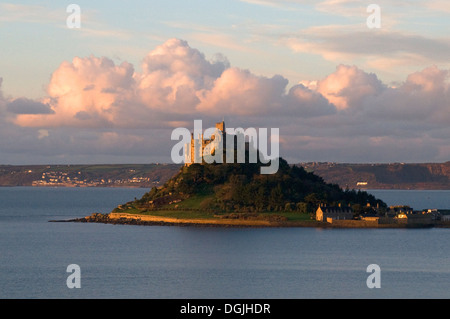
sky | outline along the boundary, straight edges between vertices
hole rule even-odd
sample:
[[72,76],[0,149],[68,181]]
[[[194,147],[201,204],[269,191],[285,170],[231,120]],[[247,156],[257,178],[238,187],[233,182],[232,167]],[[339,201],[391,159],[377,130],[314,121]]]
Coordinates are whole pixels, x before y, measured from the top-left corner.
[[[316,161],[354,163],[445,162],[450,160],[450,4],[444,0],[369,0],[283,0],[99,1],[35,1],[0,1],[0,164],[29,164],[171,163],[171,148],[178,142],[171,139],[171,132],[179,126],[193,130],[194,120],[202,120],[205,129],[224,119],[228,127],[279,128],[280,155],[291,163]],[[70,4],[76,4],[80,12],[72,10]],[[380,11],[368,10],[373,3]]]

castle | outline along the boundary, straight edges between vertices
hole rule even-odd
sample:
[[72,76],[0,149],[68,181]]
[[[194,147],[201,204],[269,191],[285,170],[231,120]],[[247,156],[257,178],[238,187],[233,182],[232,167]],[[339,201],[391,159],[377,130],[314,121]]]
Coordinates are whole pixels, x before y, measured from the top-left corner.
[[196,140],[194,137],[194,133],[191,133],[191,139],[190,144],[185,145],[186,149],[185,156],[185,165],[189,166],[194,163],[203,163],[202,158],[209,155],[213,155],[216,150],[222,150],[225,144],[226,139],[225,126],[225,122],[217,122],[215,126],[216,130],[209,139],[204,139],[203,133],[198,135]]
[[[259,138],[259,145],[258,142],[258,131],[254,128],[249,128],[245,129],[239,128],[225,128],[225,121],[216,123],[215,128],[208,128],[205,132],[205,137],[210,135],[210,139],[205,139],[201,129],[201,119],[194,122],[194,132],[184,138],[184,160],[185,166],[189,166],[195,163],[201,164],[224,163],[261,163],[270,165],[262,165],[260,169],[262,174],[273,174],[277,172],[279,167],[279,143],[278,138],[279,130],[276,128],[270,130],[275,132],[276,139],[271,141],[272,159],[268,158],[267,153],[267,142],[263,140],[267,138],[267,129],[263,128],[258,129],[263,133],[263,139]],[[257,144],[261,147],[259,150]],[[194,135],[198,135],[196,139]]]

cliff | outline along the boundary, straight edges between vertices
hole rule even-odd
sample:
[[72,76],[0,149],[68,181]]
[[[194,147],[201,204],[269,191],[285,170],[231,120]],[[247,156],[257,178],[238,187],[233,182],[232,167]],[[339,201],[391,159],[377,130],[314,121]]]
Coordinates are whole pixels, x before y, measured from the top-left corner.
[[316,163],[301,163],[300,165],[310,172],[314,172],[328,182],[338,184],[341,188],[360,189],[450,189],[450,162],[442,163],[412,163],[408,164],[402,163],[378,164],[356,164],[334,163]]

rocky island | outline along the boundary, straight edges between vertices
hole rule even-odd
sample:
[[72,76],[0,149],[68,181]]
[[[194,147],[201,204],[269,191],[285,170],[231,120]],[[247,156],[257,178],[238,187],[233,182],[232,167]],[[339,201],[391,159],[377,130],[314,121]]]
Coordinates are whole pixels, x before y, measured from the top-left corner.
[[141,198],[120,205],[108,214],[94,214],[76,221],[152,225],[186,225],[260,227],[274,226],[278,227],[287,226],[329,227],[333,224],[316,220],[316,211],[318,206],[347,207],[355,214],[372,214],[376,210],[383,212],[387,211],[387,204],[364,191],[344,189],[335,184],[326,183],[321,177],[306,171],[302,166],[290,165],[280,157],[278,173],[261,176],[260,169],[261,163],[224,164],[195,164],[181,167],[178,173],[170,179],[162,186],[153,188]]
[[[161,186],[152,188],[140,198],[120,205],[108,214],[93,214],[75,221],[151,225],[187,225],[253,227],[427,227],[434,226],[435,212],[415,214],[406,207],[388,207],[383,201],[362,190],[344,189],[337,184],[327,182],[321,177],[299,165],[290,165],[280,156],[267,162],[261,152],[247,142],[242,149],[245,161],[237,160],[236,144],[238,136],[225,134],[225,123],[216,123],[216,133],[207,141],[200,135],[201,140],[196,143],[191,138],[191,146],[186,145],[186,149],[191,149],[190,154],[198,153],[194,145],[199,145],[201,155],[209,147],[209,154],[216,156],[216,152],[226,160],[209,162],[203,159],[186,161],[176,174]],[[277,169],[274,173],[262,174],[264,168],[271,167],[275,160]],[[235,140],[230,149],[222,148],[226,141]],[[229,162],[227,152],[235,160]],[[252,151],[254,155],[255,161],[250,161]]]

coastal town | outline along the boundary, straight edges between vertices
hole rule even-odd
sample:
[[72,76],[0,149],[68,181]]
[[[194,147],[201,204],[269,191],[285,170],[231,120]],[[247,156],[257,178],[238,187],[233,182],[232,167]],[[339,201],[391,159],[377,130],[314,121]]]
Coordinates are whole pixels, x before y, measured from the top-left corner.
[[108,187],[116,186],[119,187],[128,185],[137,187],[143,184],[149,184],[156,186],[160,184],[160,180],[153,180],[148,177],[141,177],[123,178],[113,179],[95,178],[91,179],[83,176],[81,172],[70,173],[64,172],[53,171],[42,173],[41,179],[35,180],[32,181],[32,186],[75,187],[97,187],[101,186]]
[[179,165],[153,163],[155,164],[121,164],[99,165],[39,165],[17,166],[4,165],[0,166],[0,186],[22,186],[45,187],[135,187],[150,188],[159,186],[176,173],[179,169]]

